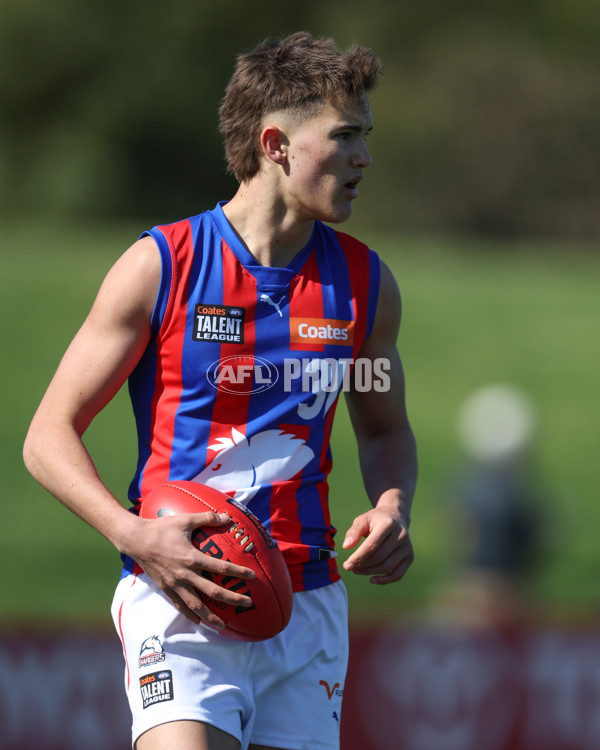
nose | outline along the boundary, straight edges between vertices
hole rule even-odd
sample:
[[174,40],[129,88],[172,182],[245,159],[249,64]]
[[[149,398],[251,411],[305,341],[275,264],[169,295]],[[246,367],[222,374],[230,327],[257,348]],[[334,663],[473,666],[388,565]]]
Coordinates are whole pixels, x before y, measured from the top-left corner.
[[355,154],[352,161],[352,166],[355,167],[366,168],[371,164],[372,160],[365,141],[363,138],[360,142],[360,145]]

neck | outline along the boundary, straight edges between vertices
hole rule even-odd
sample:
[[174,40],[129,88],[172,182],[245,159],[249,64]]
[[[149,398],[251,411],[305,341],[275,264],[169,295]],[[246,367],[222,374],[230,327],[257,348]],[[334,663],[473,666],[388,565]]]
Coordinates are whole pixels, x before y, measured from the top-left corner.
[[258,181],[253,180],[240,186],[234,197],[223,208],[225,215],[242,242],[261,265],[283,267],[287,266],[292,260],[308,243],[312,234],[314,224],[313,220],[299,220],[290,213],[281,202],[270,198],[269,191],[264,189],[264,185],[258,186]]

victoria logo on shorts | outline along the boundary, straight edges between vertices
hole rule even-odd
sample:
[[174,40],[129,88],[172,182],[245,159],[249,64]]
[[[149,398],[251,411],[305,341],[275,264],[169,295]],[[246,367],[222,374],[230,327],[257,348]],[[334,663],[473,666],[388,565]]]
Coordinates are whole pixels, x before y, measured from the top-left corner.
[[323,686],[327,693],[328,700],[331,700],[334,696],[339,697],[343,697],[343,688],[340,687],[340,683],[338,681],[330,687],[329,683],[324,680],[320,680],[319,685]]
[[173,700],[174,697],[172,673],[170,670],[166,670],[146,675],[140,678],[140,687],[142,699],[143,709],[155,704]]
[[240,344],[244,344],[244,330],[245,308],[224,305],[199,303],[195,307],[195,313],[192,337],[194,341]]

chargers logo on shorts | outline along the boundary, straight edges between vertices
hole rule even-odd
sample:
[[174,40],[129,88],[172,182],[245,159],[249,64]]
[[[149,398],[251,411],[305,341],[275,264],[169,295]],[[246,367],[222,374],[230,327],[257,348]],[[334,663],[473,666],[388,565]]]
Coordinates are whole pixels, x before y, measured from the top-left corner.
[[140,688],[142,697],[143,709],[155,704],[167,701],[171,701],[174,697],[173,688],[172,672],[168,670],[146,675],[140,678]]
[[140,655],[138,664],[140,668],[146,666],[158,663],[165,661],[166,656],[161,642],[158,636],[153,635],[145,639],[142,644],[140,650]]
[[200,303],[195,305],[195,317],[192,335],[194,341],[244,344],[244,330],[245,308],[222,305]]

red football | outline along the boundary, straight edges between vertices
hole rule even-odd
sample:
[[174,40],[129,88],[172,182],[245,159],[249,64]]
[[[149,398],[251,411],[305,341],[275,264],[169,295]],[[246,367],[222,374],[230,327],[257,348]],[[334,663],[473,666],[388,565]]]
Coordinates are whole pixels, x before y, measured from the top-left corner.
[[292,606],[292,590],[290,577],[283,555],[265,527],[247,508],[220,491],[193,481],[175,481],[158,485],[141,500],[140,513],[142,518],[155,518],[167,515],[213,511],[226,514],[232,519],[231,523],[216,527],[200,527],[193,532],[192,541],[201,552],[255,570],[256,576],[252,581],[207,573],[203,574],[223,587],[251,597],[253,603],[252,607],[237,607],[218,602],[201,593],[202,601],[225,622],[226,628],[219,632],[233,639],[244,641],[259,641],[273,637],[285,628],[291,616]]

